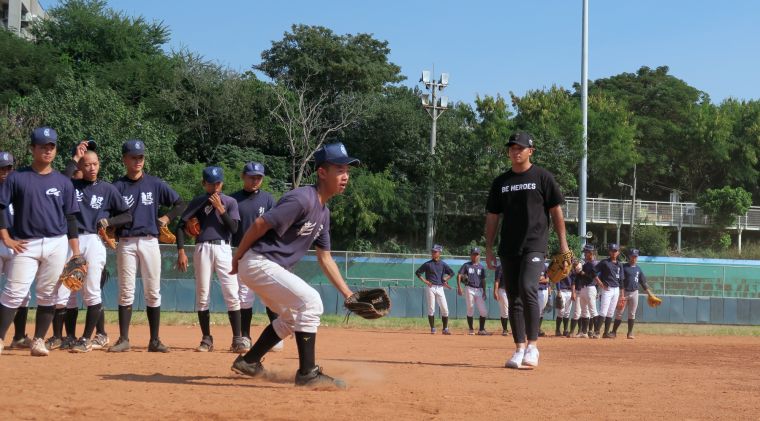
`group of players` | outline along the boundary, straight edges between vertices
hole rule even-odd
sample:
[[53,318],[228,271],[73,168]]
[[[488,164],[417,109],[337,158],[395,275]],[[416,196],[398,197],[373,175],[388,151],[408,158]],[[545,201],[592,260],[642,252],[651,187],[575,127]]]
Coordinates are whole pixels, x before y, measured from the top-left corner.
[[[282,340],[294,335],[298,349],[299,368],[295,376],[295,385],[345,387],[345,382],[326,375],[315,361],[316,334],[323,308],[319,293],[291,271],[311,246],[316,246],[318,262],[333,285],[346,299],[352,295],[330,253],[330,213],[326,202],[347,188],[350,166],[358,163],[340,143],[325,144],[314,153],[316,184],[293,189],[275,203],[271,195],[261,190],[265,169],[261,163],[249,162],[242,170],[243,189],[230,196],[223,194],[224,174],[221,167],[211,166],[203,169],[201,182],[205,192],[186,203],[166,182],[145,172],[146,145],[139,139],[128,140],[122,144],[122,159],[126,173],[112,184],[98,178],[100,162],[95,141],[83,141],[75,147],[64,174],[54,170],[52,165],[58,151],[58,134],[52,127],[39,127],[32,132],[30,146],[32,165],[14,171],[14,158],[9,152],[0,152],[0,230],[2,265],[7,280],[0,296],[0,354],[11,322],[17,331],[9,347],[29,348],[32,356],[48,356],[51,349],[66,348],[79,353],[107,347],[110,341],[103,327],[102,291],[107,250],[98,231],[113,229],[118,239],[116,250],[119,338],[107,351],[124,352],[131,350],[129,334],[138,268],[142,279],[150,336],[147,352],[171,352],[159,337],[161,297],[161,255],[158,238],[164,238],[168,225],[177,217],[176,239],[178,251],[177,268],[187,271],[188,259],[184,250],[187,224],[197,224],[193,262],[195,267],[196,303],[202,339],[196,351],[207,352],[215,349],[209,321],[209,292],[212,273],[216,273],[222,289],[233,333],[231,350],[240,354],[230,368],[237,373],[255,378],[267,375],[261,361],[266,352],[282,349]],[[77,255],[85,257],[89,269],[81,292],[71,292],[58,281],[67,259]],[[254,292],[267,307],[270,323],[252,344],[250,330]],[[32,284],[36,279],[37,320],[32,339],[24,333]],[[80,294],[87,307],[83,336],[75,339],[77,298]],[[52,322],[54,326],[52,338],[44,339]],[[67,325],[67,337],[62,336],[63,324]],[[160,207],[169,208],[165,214],[159,215]]]
[[[617,243],[610,243],[608,247],[608,257],[600,261],[596,259],[595,246],[588,244],[583,247],[584,260],[575,266],[568,276],[553,286],[555,298],[553,302],[556,310],[556,320],[555,336],[568,338],[615,339],[625,313],[628,322],[627,339],[634,339],[633,331],[640,289],[651,296],[645,275],[637,263],[640,251],[634,248],[628,252],[628,262],[619,261],[620,252]],[[468,335],[491,336],[484,326],[489,314],[485,303],[487,296],[486,269],[480,262],[480,249],[475,247],[470,250],[470,261],[463,264],[457,273],[457,294],[465,298]],[[437,303],[443,326],[442,334],[449,335],[448,320],[449,311],[444,289],[452,289],[448,282],[454,275],[454,271],[441,258],[442,246],[435,244],[431,251],[431,259],[420,266],[414,274],[426,285],[427,310],[431,334],[435,334],[435,312]],[[509,335],[508,302],[501,266],[498,262],[494,273],[493,296],[498,304],[503,337]],[[538,306],[544,314],[551,306],[552,286],[544,270],[538,280]],[[473,327],[475,306],[479,312],[479,328],[476,333]],[[547,336],[543,330],[539,330],[539,337]],[[604,334],[600,333],[603,322]],[[544,321],[541,315],[539,325]]]

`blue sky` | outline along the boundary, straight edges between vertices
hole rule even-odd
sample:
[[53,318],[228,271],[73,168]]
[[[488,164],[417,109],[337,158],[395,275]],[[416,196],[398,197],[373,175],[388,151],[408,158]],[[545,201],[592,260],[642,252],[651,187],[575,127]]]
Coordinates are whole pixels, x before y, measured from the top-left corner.
[[[244,71],[260,61],[260,54],[295,23],[326,26],[337,33],[373,33],[375,38],[388,41],[391,49],[390,60],[400,66],[409,86],[416,84],[421,70],[435,66],[436,73],[443,71],[450,73],[450,85],[446,93],[452,100],[470,102],[478,95],[507,95],[511,91],[520,95],[528,90],[549,87],[554,84],[568,88],[580,79],[581,41],[581,0],[557,0],[447,1],[423,2],[388,0],[379,2],[338,0],[223,1],[111,0],[109,5],[130,15],[141,15],[150,20],[161,20],[172,30],[171,49],[183,47],[237,70]],[[750,0],[711,1],[695,0],[639,0],[633,1],[589,0],[589,78],[594,79],[637,70],[642,65],[653,67],[668,65],[672,74],[709,94],[715,103],[727,98],[760,99],[760,1]],[[42,4],[49,8],[59,2],[47,0]]]

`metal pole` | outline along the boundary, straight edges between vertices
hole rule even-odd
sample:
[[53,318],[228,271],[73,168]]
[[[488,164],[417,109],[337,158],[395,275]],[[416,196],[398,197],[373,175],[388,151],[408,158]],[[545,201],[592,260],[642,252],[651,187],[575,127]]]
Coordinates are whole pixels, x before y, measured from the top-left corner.
[[633,182],[632,193],[632,202],[631,221],[630,232],[629,237],[630,235],[630,243],[635,247],[634,230],[635,224],[636,202],[637,177],[636,174],[636,164],[634,164]]
[[[427,227],[426,244],[427,250],[432,249],[434,236],[434,214],[435,210],[434,195],[434,178],[432,173],[429,181],[428,192],[427,215]],[[432,103],[433,107],[432,116],[432,129],[430,141],[430,151],[431,157],[435,155],[438,110],[437,111],[436,97],[437,85],[435,81],[434,67],[433,66],[432,80],[433,78],[432,91]]]
[[581,245],[585,245],[586,241],[586,217],[587,195],[587,171],[588,149],[587,143],[588,131],[588,25],[588,0],[583,0],[582,23],[582,48],[581,83],[582,89],[581,96],[583,135],[583,152],[580,169],[579,198],[578,234],[581,239]]

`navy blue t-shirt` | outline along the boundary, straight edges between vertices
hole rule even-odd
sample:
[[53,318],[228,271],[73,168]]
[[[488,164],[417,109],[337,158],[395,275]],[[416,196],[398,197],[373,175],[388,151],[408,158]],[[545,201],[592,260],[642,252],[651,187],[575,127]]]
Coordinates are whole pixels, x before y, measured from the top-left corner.
[[443,285],[443,275],[446,274],[450,277],[454,275],[453,270],[442,260],[435,261],[433,260],[429,260],[421,265],[415,272],[416,277],[424,274],[424,278],[434,285]]
[[15,238],[24,239],[55,237],[66,234],[68,230],[66,216],[78,213],[79,209],[75,197],[73,185],[69,179],[59,172],[54,170],[50,173],[42,175],[36,172],[29,167],[25,167],[10,174],[0,189],[0,206],[7,208],[12,205],[14,210],[13,223]]
[[75,191],[76,198],[81,212],[77,215],[77,219],[79,230],[88,233],[97,233],[98,228],[97,223],[100,219],[107,218],[124,212],[128,210],[125,202],[118,190],[110,183],[100,180],[92,182],[81,179],[72,181]]
[[6,224],[6,228],[11,238],[15,238],[15,230],[14,232],[13,227],[14,211],[13,206],[12,204],[3,210],[5,213]]
[[486,273],[485,269],[481,263],[466,262],[466,263],[462,265],[458,273],[459,275],[463,275],[465,279],[466,285],[473,288],[483,288],[485,285],[486,277]]
[[[197,218],[201,227],[201,231],[196,239],[196,243],[217,240],[223,240],[229,242],[232,235],[222,221],[221,217],[208,200],[210,195],[205,193],[192,199],[181,218],[184,222],[193,217]],[[222,193],[218,194],[226,212],[232,220],[240,220],[240,216],[238,212],[238,203],[233,198]]]
[[248,230],[255,220],[273,207],[275,203],[272,195],[261,190],[254,192],[248,192],[244,190],[240,190],[230,195],[238,202],[238,210],[240,217],[240,222],[238,230],[232,237],[232,246],[237,247],[242,239],[246,231]]
[[141,178],[135,181],[124,176],[115,181],[114,185],[122,196],[132,216],[132,222],[117,231],[118,237],[127,237],[158,236],[157,218],[160,206],[171,206],[180,199],[179,194],[170,187],[163,180],[144,173]]
[[[584,261],[582,268],[583,275],[578,275],[578,284],[581,288],[589,286],[593,286],[595,283],[595,278],[597,275],[597,271],[598,261],[593,260],[591,261]],[[578,287],[575,288],[578,289]]]
[[645,275],[639,266],[631,266],[629,262],[623,265],[623,270],[624,276],[623,285],[625,290],[630,292],[637,291],[640,285],[646,288],[648,288]]
[[566,277],[559,282],[557,287],[561,290],[570,290],[572,285],[575,281],[575,274],[571,273]]
[[502,267],[501,262],[497,262],[497,264],[495,269],[494,282],[498,281],[499,283],[499,288],[502,289],[506,290],[506,283],[504,279],[503,278],[503,271]]
[[601,261],[597,266],[596,270],[600,279],[607,287],[614,288],[620,287],[623,274],[621,262],[613,262],[608,258]]
[[316,186],[303,186],[290,191],[283,195],[274,207],[261,216],[272,227],[266,234],[253,244],[251,250],[288,269],[290,269],[304,256],[313,243],[322,250],[330,251],[330,211],[328,207],[319,202]]
[[[547,290],[549,285],[549,282],[539,282],[538,285],[538,290]],[[547,268],[548,270],[548,266],[546,263],[544,264],[545,268],[544,271],[541,272],[540,277],[542,277],[546,278]]]

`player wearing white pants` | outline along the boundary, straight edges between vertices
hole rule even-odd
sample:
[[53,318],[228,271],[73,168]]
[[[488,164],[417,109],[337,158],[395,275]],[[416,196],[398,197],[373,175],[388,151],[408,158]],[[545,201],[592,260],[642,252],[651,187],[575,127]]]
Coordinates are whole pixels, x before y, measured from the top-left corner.
[[637,264],[639,253],[639,249],[630,249],[628,263],[623,265],[623,280],[621,289],[624,295],[624,302],[621,308],[617,309],[612,334],[616,336],[617,330],[622,321],[623,314],[627,307],[627,320],[628,326],[627,339],[634,339],[633,330],[635,321],[635,317],[638,306],[639,294],[639,287],[643,288],[647,295],[652,295],[646,281],[646,277],[641,269]]
[[435,334],[435,304],[437,303],[441,316],[443,329],[442,335],[451,335],[448,326],[448,310],[447,301],[444,292],[444,288],[451,289],[447,281],[455,274],[448,264],[441,260],[441,253],[443,249],[442,245],[435,244],[431,251],[431,260],[424,263],[415,271],[415,275],[426,285],[426,294],[428,315],[428,319],[431,334]]
[[580,313],[580,332],[575,336],[579,338],[595,338],[595,334],[594,329],[598,315],[596,306],[597,294],[596,284],[598,281],[596,269],[598,263],[594,258],[595,249],[592,245],[586,244],[583,249],[584,259],[582,266],[581,271],[576,274],[575,293],[579,303]]
[[[623,271],[622,264],[618,262],[619,248],[616,243],[609,243],[608,248],[609,257],[603,260],[598,264],[597,269],[598,276],[597,278],[601,291],[600,313],[598,319],[600,324],[603,317],[604,320],[604,333],[602,337],[608,339],[614,339],[616,335],[610,335],[610,329],[620,294],[620,289],[623,279]],[[599,334],[599,325],[596,333]]]
[[542,327],[543,323],[543,315],[546,311],[550,293],[549,279],[546,273],[548,267],[545,263],[545,268],[539,277],[538,288],[537,293],[537,297],[539,312],[539,321],[538,326],[539,330],[538,335],[540,337],[544,337],[546,336],[545,332]]
[[560,336],[569,337],[568,327],[572,303],[572,286],[575,276],[571,274],[566,277],[557,284],[556,293],[560,295],[562,303],[561,307],[557,309],[556,318],[555,336]]
[[500,320],[502,328],[502,336],[508,336],[510,332],[508,328],[509,324],[509,305],[505,287],[506,283],[502,279],[503,273],[501,264],[498,260],[495,268],[494,283],[494,288],[493,290],[494,298],[498,303],[500,315]]
[[230,274],[232,257],[230,243],[232,236],[238,230],[240,219],[237,200],[222,193],[224,182],[224,173],[222,167],[210,166],[205,168],[202,173],[202,184],[206,192],[192,199],[180,220],[177,230],[178,268],[182,271],[187,270],[187,259],[184,248],[184,242],[186,227],[189,221],[197,221],[197,225],[193,224],[195,231],[189,233],[197,236],[193,259],[195,267],[196,293],[196,308],[202,335],[201,342],[195,351],[202,352],[213,352],[214,344],[210,329],[210,315],[209,310],[210,290],[212,275],[216,273],[227,309],[233,336],[231,351],[244,354],[251,346],[241,334],[241,318],[238,277]]
[[323,306],[319,293],[290,271],[313,244],[316,249],[317,260],[327,278],[343,297],[348,298],[352,295],[330,253],[330,210],[326,205],[330,198],[344,191],[349,179],[349,165],[359,161],[348,156],[345,147],[340,142],[321,146],[314,154],[317,180],[317,186],[303,186],[285,193],[274,207],[255,220],[242,239],[233,260],[232,274],[239,273],[239,280],[255,291],[265,304],[280,315],[266,327],[248,352],[234,361],[231,369],[237,373],[258,378],[266,373],[261,362],[265,354],[283,339],[293,334],[298,348],[299,368],[295,376],[295,386],[326,386],[346,388],[345,382],[325,375],[315,360],[315,347]]
[[[26,334],[25,329],[27,321],[28,309],[28,304],[31,298],[31,290],[18,309],[14,318],[14,335],[8,349],[14,349],[29,348],[31,345],[31,339]],[[13,171],[14,158],[12,154],[8,152],[0,152],[0,184],[5,182],[6,177]],[[7,279],[7,269],[9,269],[11,261],[15,253],[0,241],[0,273]],[[11,205],[6,210],[6,223],[9,225],[8,229],[12,234],[12,228],[13,210]]]
[[[64,267],[68,248],[75,254],[79,254],[78,234],[75,215],[79,212],[72,184],[69,179],[51,167],[56,155],[58,134],[50,127],[41,127],[34,130],[31,137],[32,165],[9,174],[0,191],[0,237],[5,245],[15,253],[7,273],[7,281],[0,298],[0,352],[3,346],[2,342],[15,316],[17,308],[21,306],[28,297],[33,281],[37,280],[35,291],[37,300],[37,310],[35,331],[30,350],[32,356],[47,356],[49,352],[44,345],[44,337],[54,316],[56,296],[55,289]],[[7,211],[11,205],[14,210],[12,225],[6,221]],[[11,226],[13,230],[13,238],[7,228]]]
[[487,308],[486,308],[484,295],[485,295],[483,288],[474,288],[467,285],[465,296],[467,312],[467,316],[471,318],[474,317],[474,307],[477,306],[480,317],[487,318]]
[[[479,326],[478,335],[490,335],[485,328],[485,324],[487,316],[487,309],[485,304],[486,292],[486,270],[480,262],[480,249],[474,246],[470,251],[470,256],[471,260],[462,265],[457,275],[457,292],[460,296],[464,295],[467,311],[467,321],[469,329],[468,335],[474,335],[473,323],[474,311],[474,307],[477,305],[479,313]],[[466,285],[465,292],[462,288],[463,284]]]
[[[159,231],[169,225],[171,221],[182,213],[186,206],[178,194],[162,180],[144,172],[146,150],[143,142],[137,138],[122,143],[122,159],[127,173],[113,183],[123,198],[132,219],[130,223],[118,229],[117,265],[119,282],[119,325],[120,337],[108,352],[125,352],[130,350],[129,334],[134,298],[135,281],[138,268],[141,274],[145,296],[146,310],[150,333],[148,352],[170,352],[170,348],[163,344],[159,337],[161,305],[160,285],[161,269],[161,254],[158,241]],[[170,208],[165,215],[159,217],[159,207]]]

